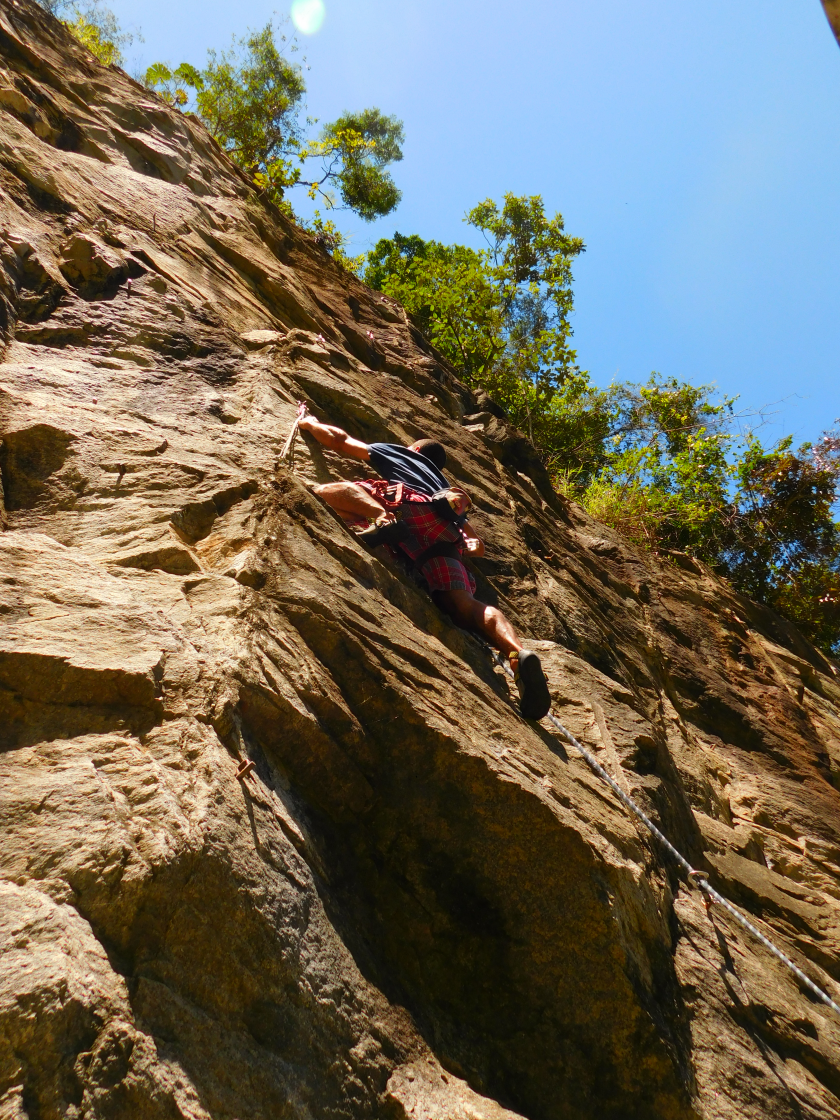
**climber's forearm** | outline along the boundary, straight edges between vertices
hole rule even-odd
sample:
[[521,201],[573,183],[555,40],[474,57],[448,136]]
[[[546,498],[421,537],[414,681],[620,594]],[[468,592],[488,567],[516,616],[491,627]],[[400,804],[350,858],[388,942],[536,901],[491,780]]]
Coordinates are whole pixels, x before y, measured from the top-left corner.
[[301,430],[309,432],[319,443],[339,454],[365,461],[369,459],[369,445],[350,437],[347,432],[336,426],[322,423],[312,416],[308,415],[301,419],[299,426]]
[[306,415],[300,421],[299,426],[300,430],[308,432],[321,444],[332,450],[339,450],[349,437],[344,430],[336,426],[325,424],[317,420],[314,416]]

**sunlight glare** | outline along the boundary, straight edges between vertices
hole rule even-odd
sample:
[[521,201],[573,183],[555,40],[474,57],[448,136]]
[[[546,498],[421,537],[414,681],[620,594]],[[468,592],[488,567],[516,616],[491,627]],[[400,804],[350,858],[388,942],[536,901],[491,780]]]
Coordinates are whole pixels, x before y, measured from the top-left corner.
[[293,0],[291,8],[291,18],[297,30],[306,35],[315,34],[320,28],[323,22],[325,14],[325,6],[323,0]]

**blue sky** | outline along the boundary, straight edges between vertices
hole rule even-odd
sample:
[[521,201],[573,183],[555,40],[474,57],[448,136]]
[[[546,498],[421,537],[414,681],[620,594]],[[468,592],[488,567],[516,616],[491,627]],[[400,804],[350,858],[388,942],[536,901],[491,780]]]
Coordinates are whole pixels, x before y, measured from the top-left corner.
[[[308,110],[323,121],[373,104],[405,121],[405,158],[394,170],[404,199],[396,213],[372,225],[339,214],[356,253],[395,231],[477,244],[461,217],[476,202],[506,192],[542,194],[550,211],[562,211],[569,232],[584,238],[588,248],[575,269],[575,339],[581,364],[602,385],[614,379],[646,379],[651,370],[697,382],[712,382],[748,409],[775,406],[764,439],[791,432],[799,439],[813,439],[840,414],[840,54],[818,0],[712,0],[692,5],[666,0],[521,0],[511,5],[492,0],[399,0],[326,0],[326,17],[318,34],[299,38],[308,62]],[[204,63],[206,50],[288,11],[289,4],[245,0],[234,6],[213,0],[110,0],[123,25],[140,26],[145,40],[128,51],[128,69],[156,61]]]

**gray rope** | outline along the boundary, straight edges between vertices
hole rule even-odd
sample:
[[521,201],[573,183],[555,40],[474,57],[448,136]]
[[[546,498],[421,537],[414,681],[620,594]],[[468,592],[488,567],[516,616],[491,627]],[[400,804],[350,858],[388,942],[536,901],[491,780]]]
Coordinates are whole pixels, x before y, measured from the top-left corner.
[[[558,730],[565,740],[579,752],[592,770],[607,783],[622,803],[638,818],[685,872],[690,886],[701,891],[711,900],[719,904],[737,921],[739,925],[753,936],[793,973],[800,982],[816,997],[840,1016],[840,1006],[802,971],[794,962],[709,883],[705,873],[693,868],[689,862],[656,826],[638,804],[628,795],[621,788],[597,760],[556,717],[553,712],[549,712],[546,718]],[[514,675],[510,667],[495,651],[491,650],[495,660],[512,679]]]

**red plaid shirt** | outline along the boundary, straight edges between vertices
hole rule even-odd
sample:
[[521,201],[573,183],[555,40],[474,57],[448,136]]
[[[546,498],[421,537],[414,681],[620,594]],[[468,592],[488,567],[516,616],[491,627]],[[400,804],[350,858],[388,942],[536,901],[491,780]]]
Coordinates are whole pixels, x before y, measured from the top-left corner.
[[[401,522],[410,529],[411,535],[398,546],[413,560],[432,545],[440,543],[454,543],[461,552],[465,544],[464,534],[459,528],[432,509],[423,507],[431,502],[430,497],[403,485],[399,507],[401,514]],[[362,481],[357,483],[387,507],[395,507],[399,484],[376,479]]]
[[[400,508],[402,523],[410,528],[412,534],[397,547],[413,559],[435,543],[453,543],[461,551],[466,540],[462,531],[431,508],[424,508],[432,501],[429,497],[406,486],[376,479],[362,481],[357,483],[388,508]],[[420,572],[431,592],[442,591],[465,590],[475,593],[477,585],[472,574],[461,561],[447,556],[432,558],[422,565]]]

